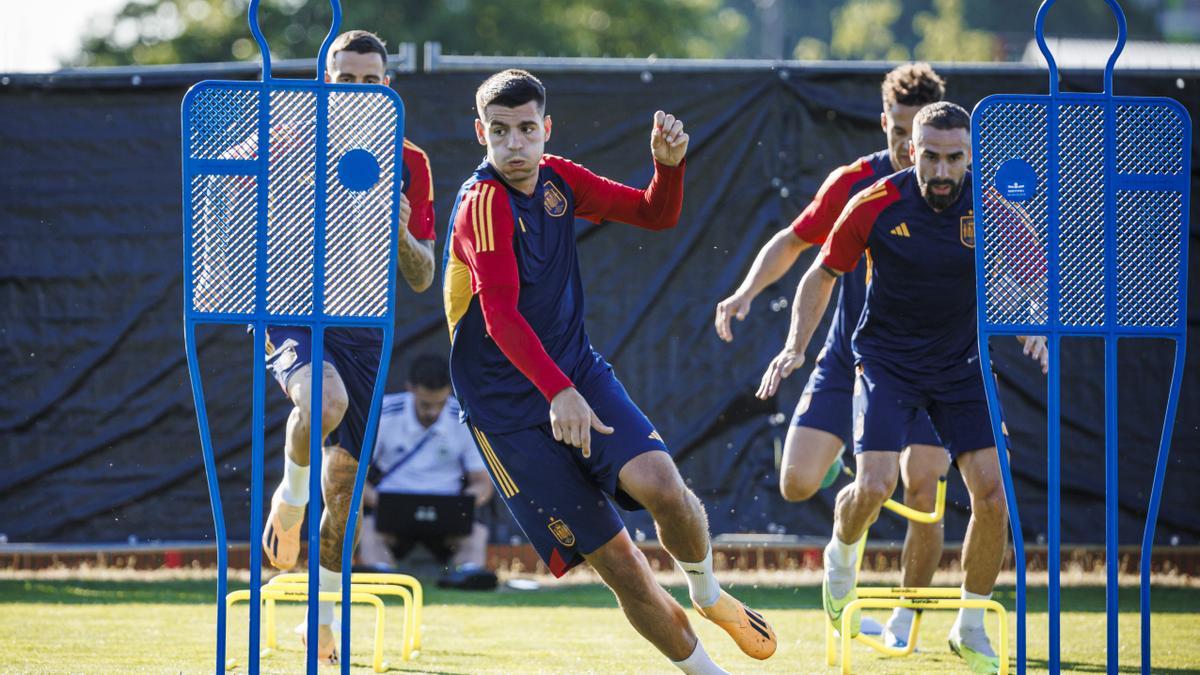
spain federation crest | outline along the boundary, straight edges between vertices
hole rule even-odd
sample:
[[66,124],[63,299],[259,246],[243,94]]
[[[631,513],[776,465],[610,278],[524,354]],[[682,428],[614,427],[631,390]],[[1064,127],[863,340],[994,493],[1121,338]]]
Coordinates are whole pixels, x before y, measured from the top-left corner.
[[544,184],[544,207],[547,213],[553,217],[558,217],[562,216],[566,213],[567,203],[564,196],[552,181],[546,181]]
[[549,523],[548,527],[551,532],[562,545],[568,547],[574,546],[575,542],[575,536],[569,527],[560,519],[554,519]]
[[975,249],[975,229],[973,211],[969,215],[960,217],[960,240],[963,245],[969,248]]

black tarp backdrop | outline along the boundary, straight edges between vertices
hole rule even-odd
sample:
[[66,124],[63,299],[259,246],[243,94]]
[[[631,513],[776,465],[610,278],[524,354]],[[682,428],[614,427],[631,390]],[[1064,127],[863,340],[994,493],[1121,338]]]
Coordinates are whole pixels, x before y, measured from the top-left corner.
[[[61,81],[17,77],[0,88],[0,298],[0,531],[12,541],[204,540],[213,529],[181,336],[180,102],[186,87],[206,74],[167,74],[131,85],[128,78]],[[652,113],[660,107],[685,119],[691,138],[684,213],[678,229],[655,234],[616,224],[577,226],[592,338],[668,441],[687,480],[707,504],[714,532],[783,532],[828,537],[834,491],[796,506],[778,496],[775,448],[809,371],[793,374],[775,400],[761,403],[752,397],[764,366],[781,345],[788,319],[787,306],[806,260],[762,295],[727,346],[712,331],[713,305],[735,287],[760,245],[802,208],[831,168],[882,146],[878,123],[880,70],[779,71],[543,73],[555,126],[549,149],[634,186],[645,184],[651,173],[647,139]],[[1103,536],[1103,350],[1092,340],[1064,349],[1063,541],[1099,543]],[[435,183],[440,258],[449,210],[458,187],[483,155],[472,132],[473,91],[486,73],[403,74],[394,81],[407,103],[409,137],[429,151]],[[231,539],[248,538],[250,337],[236,327],[202,335],[202,359]],[[1122,349],[1121,540],[1138,542],[1170,372],[1171,350],[1139,343]],[[1021,515],[1028,542],[1036,541],[1045,529],[1044,379],[1010,339],[996,345],[1013,451]],[[1160,543],[1200,541],[1195,485],[1200,478],[1200,357],[1197,282],[1189,290],[1189,355],[1158,530]],[[389,390],[401,387],[409,357],[421,351],[447,351],[447,336],[438,287],[420,295],[402,292]],[[948,71],[949,98],[969,107],[990,92],[1046,92],[1044,74],[1000,70]],[[1118,75],[1120,94],[1171,96],[1200,111],[1200,75]],[[285,406],[268,377],[268,487],[278,480]],[[968,511],[960,478],[952,478],[947,540],[961,540]],[[1200,280],[1200,226],[1195,202],[1191,214],[1191,277]],[[903,524],[885,515],[873,529],[876,538],[902,539]],[[1065,90],[1094,90],[1099,76],[1065,79]],[[635,513],[629,523],[653,537],[648,517]]]

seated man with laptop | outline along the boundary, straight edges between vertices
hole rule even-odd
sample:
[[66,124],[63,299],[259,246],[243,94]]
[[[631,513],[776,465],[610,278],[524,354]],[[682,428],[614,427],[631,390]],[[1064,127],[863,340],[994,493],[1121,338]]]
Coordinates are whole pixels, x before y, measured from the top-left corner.
[[428,353],[415,358],[409,369],[407,391],[384,396],[376,441],[363,501],[369,512],[364,516],[359,552],[359,563],[372,569],[390,569],[419,543],[424,544],[442,565],[449,563],[449,571],[439,582],[439,586],[490,590],[496,586],[496,576],[484,568],[488,529],[474,517],[477,510],[493,497],[494,487],[466,426],[459,422],[459,404],[452,398],[447,359]]

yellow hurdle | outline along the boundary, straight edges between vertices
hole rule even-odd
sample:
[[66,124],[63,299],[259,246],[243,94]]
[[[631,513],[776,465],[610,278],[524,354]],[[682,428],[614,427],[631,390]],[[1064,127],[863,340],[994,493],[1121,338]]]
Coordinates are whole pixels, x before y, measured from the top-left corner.
[[[374,635],[374,647],[372,661],[374,671],[378,673],[387,672],[388,666],[383,660],[383,641],[385,621],[385,606],[378,596],[370,593],[351,591],[350,598],[352,603],[372,604],[375,608],[376,620]],[[307,592],[301,592],[279,588],[270,588],[263,586],[260,597],[273,605],[274,601],[279,600],[299,602],[307,602],[308,597]],[[240,601],[249,601],[252,593],[248,588],[229,593],[226,597],[227,608]],[[326,602],[342,602],[342,592],[320,592],[317,599]],[[236,659],[230,658],[225,664],[228,671],[237,667]],[[274,621],[268,623],[268,633],[274,633]]]
[[[994,600],[962,600],[959,588],[894,588],[856,588],[857,599],[844,607],[840,631],[826,618],[826,660],[828,666],[836,666],[838,657],[837,638],[841,638],[841,673],[850,673],[851,641],[858,641],[887,656],[905,657],[915,651],[923,609],[981,608],[996,613],[999,620],[999,634],[1000,674],[1005,675],[1008,669],[1008,624],[1005,608]],[[916,609],[906,648],[889,647],[882,641],[861,633],[851,639],[848,632],[852,615],[864,609],[891,609],[898,607]],[[944,517],[947,486],[946,475],[938,479],[935,508],[929,512],[919,511],[889,498],[882,506],[910,521],[928,524],[937,523]],[[856,565],[861,570],[867,536],[865,534],[859,544]],[[843,472],[853,478],[855,473],[848,467],[844,467]]]
[[[423,588],[419,580],[410,575],[394,573],[351,573],[351,591],[355,590],[357,584],[380,584],[403,587],[411,590],[411,602],[406,604],[406,631],[411,637],[411,651],[415,656],[421,648],[421,630],[423,618]],[[296,583],[307,584],[308,573],[285,573],[274,576],[268,583]],[[273,607],[268,603],[268,616],[272,616]],[[383,594],[399,595],[389,592]]]
[[[379,596],[394,596],[402,599],[404,621],[401,634],[402,660],[407,661],[419,655],[423,601],[423,589],[419,581],[410,575],[378,573],[352,573],[351,578],[350,598],[352,603],[372,604],[376,610],[376,619],[372,663],[375,672],[385,672],[389,667],[383,660],[383,645],[385,633],[385,606]],[[278,647],[275,601],[308,602],[307,573],[284,573],[274,577],[261,587],[261,599],[266,605],[266,646],[264,654]],[[226,599],[227,607],[241,601],[250,601],[249,589],[229,593]],[[319,601],[341,602],[342,592],[320,592]],[[236,659],[227,659],[226,669],[236,668]]]

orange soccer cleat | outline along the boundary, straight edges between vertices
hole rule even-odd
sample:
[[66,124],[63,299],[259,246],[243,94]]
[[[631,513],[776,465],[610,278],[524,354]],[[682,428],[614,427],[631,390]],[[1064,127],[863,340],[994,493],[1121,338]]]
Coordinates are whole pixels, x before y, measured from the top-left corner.
[[764,660],[776,653],[777,641],[774,631],[761,615],[734,598],[722,589],[717,604],[703,608],[692,604],[702,616],[716,624],[728,633],[743,652],[752,658]]

